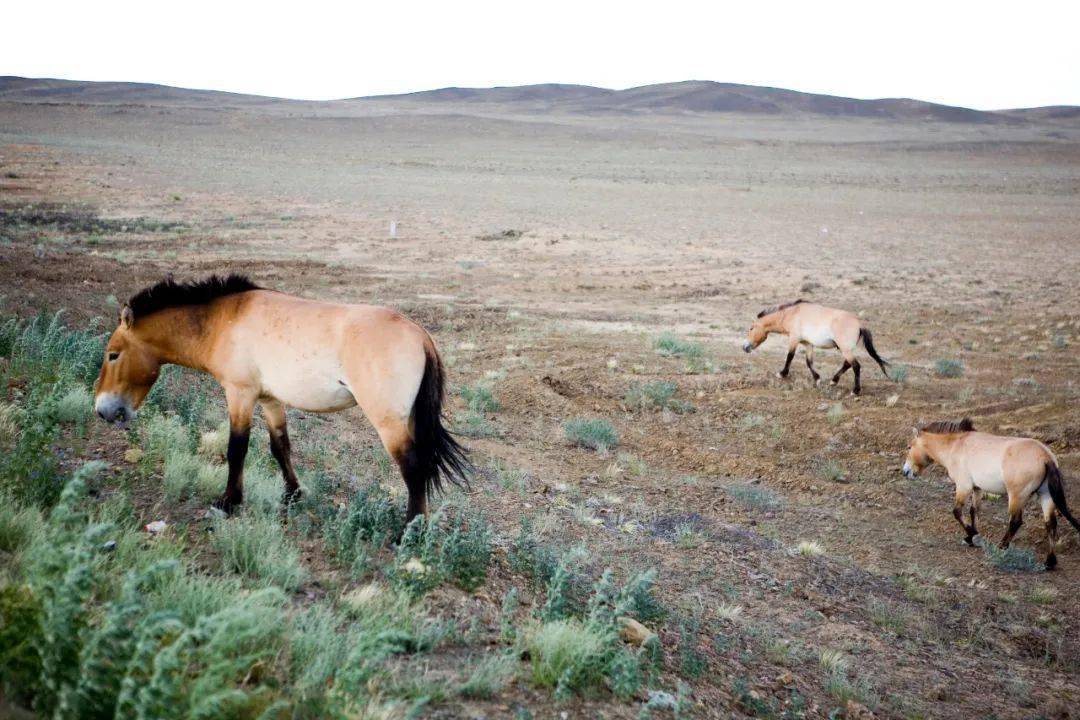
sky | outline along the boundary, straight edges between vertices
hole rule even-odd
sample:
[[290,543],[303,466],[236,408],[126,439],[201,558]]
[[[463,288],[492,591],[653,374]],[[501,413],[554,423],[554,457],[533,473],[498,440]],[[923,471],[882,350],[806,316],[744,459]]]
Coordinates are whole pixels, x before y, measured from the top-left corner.
[[407,92],[448,86],[479,87],[555,82],[618,88],[691,79],[763,85],[861,98],[906,97],[982,109],[1080,103],[1080,3],[1074,0],[1009,2],[925,1],[686,2],[679,0],[604,2],[549,0],[541,2],[419,2],[384,0],[277,2],[117,0],[5,2],[0,50],[0,75],[145,82],[312,100]]

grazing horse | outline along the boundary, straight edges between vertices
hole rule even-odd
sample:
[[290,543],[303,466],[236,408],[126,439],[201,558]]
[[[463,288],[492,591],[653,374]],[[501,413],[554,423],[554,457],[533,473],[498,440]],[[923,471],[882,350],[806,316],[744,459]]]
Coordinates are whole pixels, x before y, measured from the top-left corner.
[[888,379],[887,362],[879,356],[874,346],[872,335],[855,314],[845,311],[826,307],[799,299],[760,312],[750,329],[742,350],[749,353],[760,345],[773,333],[788,335],[788,352],[784,368],[776,374],[781,379],[786,378],[798,346],[802,344],[805,349],[806,363],[816,385],[821,378],[813,366],[814,348],[838,348],[844,359],[843,365],[831,379],[832,384],[837,384],[840,378],[849,368],[853,368],[854,378],[853,394],[858,395],[861,390],[860,374],[861,366],[854,353],[856,347],[861,340],[867,352],[877,363]]
[[444,389],[444,365],[427,331],[388,307],[320,302],[261,288],[245,277],[232,275],[179,284],[170,278],[139,292],[122,308],[118,325],[109,340],[95,387],[95,411],[104,420],[124,427],[132,419],[166,363],[176,364],[209,373],[224,387],[230,424],[227,488],[215,505],[230,514],[243,502],[243,468],[255,404],[259,404],[269,430],[271,451],[284,476],[286,503],[297,498],[301,492],[291,461],[286,406],[312,412],[332,412],[359,405],[399,467],[408,490],[408,520],[425,512],[428,494],[441,489],[440,474],[457,483],[464,481],[469,465],[463,449],[441,424]]
[[[1068,509],[1060,471],[1053,452],[1039,441],[1029,438],[999,436],[975,431],[972,421],[966,418],[958,422],[936,422],[915,429],[902,471],[909,478],[915,478],[923,468],[934,462],[941,464],[955,484],[954,516],[965,530],[965,542],[971,546],[977,533],[976,517],[983,493],[1007,494],[1010,522],[999,547],[1006,549],[1022,524],[1023,508],[1030,497],[1037,491],[1043,513],[1049,547],[1045,563],[1048,570],[1056,566],[1057,510],[1080,532],[1080,525]],[[972,499],[970,510],[970,526],[963,522],[963,508],[970,495]]]

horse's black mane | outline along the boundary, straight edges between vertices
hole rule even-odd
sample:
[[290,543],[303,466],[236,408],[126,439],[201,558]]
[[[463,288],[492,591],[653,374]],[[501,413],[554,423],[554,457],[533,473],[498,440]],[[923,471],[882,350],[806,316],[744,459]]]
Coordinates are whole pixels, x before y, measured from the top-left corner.
[[800,298],[791,302],[781,304],[773,307],[767,308],[758,313],[757,318],[761,318],[763,317],[795,305],[801,304],[805,302],[805,300]]
[[936,434],[948,434],[973,431],[975,429],[972,420],[966,417],[958,421],[939,421],[926,424],[919,428],[920,432],[926,432]]
[[216,275],[197,281],[183,282],[176,282],[171,276],[137,293],[127,302],[135,318],[141,318],[165,309],[191,305],[203,305],[221,297],[261,288],[244,275],[232,274],[224,277]]

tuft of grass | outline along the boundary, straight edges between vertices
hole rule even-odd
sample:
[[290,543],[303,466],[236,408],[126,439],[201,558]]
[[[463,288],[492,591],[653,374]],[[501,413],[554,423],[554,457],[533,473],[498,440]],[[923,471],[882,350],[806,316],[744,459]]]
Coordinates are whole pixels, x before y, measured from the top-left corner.
[[964,373],[965,368],[963,362],[959,360],[942,358],[935,361],[934,366],[934,371],[939,377],[946,378],[954,378],[961,377]]
[[494,396],[490,388],[482,385],[478,385],[470,386],[466,385],[459,388],[459,394],[465,402],[471,413],[492,413],[500,410],[500,405]]
[[531,681],[539,687],[555,688],[560,695],[602,685],[609,652],[609,641],[603,634],[590,628],[578,619],[560,619],[541,624],[527,635],[525,642],[531,662]]
[[704,534],[699,531],[692,523],[683,523],[676,526],[674,532],[674,542],[677,547],[684,549],[692,549],[700,546],[704,539]]
[[1059,597],[1059,591],[1053,586],[1039,584],[1032,587],[1029,592],[1029,600],[1034,603],[1044,605],[1051,604]]
[[735,622],[740,618],[743,611],[743,607],[732,603],[722,602],[715,606],[715,612],[718,618],[731,622]]
[[889,374],[893,381],[898,384],[905,385],[909,377],[910,369],[907,364],[897,364],[893,365]]
[[835,426],[841,423],[845,416],[845,411],[843,405],[838,402],[830,406],[826,414],[827,420],[831,425]]
[[894,605],[872,597],[867,606],[868,613],[871,620],[877,626],[899,635],[907,629],[910,618],[902,609]]
[[210,459],[222,459],[226,457],[230,431],[228,421],[220,423],[216,428],[204,431],[200,434],[198,444],[198,453],[203,456]]
[[618,445],[618,435],[614,427],[609,421],[602,419],[575,418],[565,422],[563,427],[566,438],[573,445],[601,451],[609,451]]
[[295,590],[305,579],[306,573],[301,564],[298,550],[285,535],[280,523],[276,518],[263,516],[241,516],[218,521],[215,525],[213,543],[220,554],[225,568],[259,582],[277,585],[287,590]]
[[173,447],[168,453],[165,459],[163,474],[163,487],[166,500],[173,502],[183,500],[195,496],[202,500],[212,499],[220,492],[226,473],[224,466],[210,464],[190,453],[185,448]]
[[683,412],[691,408],[688,403],[673,400],[678,388],[677,383],[669,381],[657,381],[632,386],[626,393],[624,397],[624,403],[628,408],[644,410],[653,409],[669,409],[675,412]]
[[78,423],[80,427],[84,426],[91,414],[93,398],[86,386],[76,385],[67,390],[56,402],[55,411],[55,416],[58,422],[65,423]]
[[1003,550],[993,543],[985,542],[983,548],[987,561],[998,570],[1009,572],[1036,572],[1044,570],[1044,565],[1038,561],[1034,551],[1028,548],[1021,547],[1014,544]]
[[666,356],[674,356],[690,358],[702,357],[704,354],[704,349],[701,344],[691,341],[685,340],[671,333],[664,333],[655,339],[653,343],[653,349],[659,354]]
[[768,488],[758,484],[735,484],[724,487],[725,491],[735,500],[748,509],[753,510],[777,510],[783,507],[783,498]]
[[823,480],[831,482],[845,482],[847,478],[847,474],[845,468],[838,462],[832,459],[823,461],[818,464],[817,471],[818,476]]
[[20,434],[20,413],[19,408],[11,404],[0,402],[0,449],[4,449],[8,448],[16,443]]
[[28,547],[44,532],[44,519],[40,511],[35,508],[23,508],[11,498],[0,496],[0,552],[17,553]]
[[801,556],[810,557],[816,557],[824,554],[824,548],[819,542],[812,540],[805,540],[800,542],[794,547],[794,551]]
[[513,655],[505,654],[493,654],[484,658],[478,663],[473,668],[468,678],[458,686],[458,693],[464,697],[474,699],[489,699],[506,687],[513,678],[517,669],[517,660]]
[[823,650],[819,654],[819,664],[828,675],[846,674],[850,668],[851,664],[850,658],[841,651],[828,648]]

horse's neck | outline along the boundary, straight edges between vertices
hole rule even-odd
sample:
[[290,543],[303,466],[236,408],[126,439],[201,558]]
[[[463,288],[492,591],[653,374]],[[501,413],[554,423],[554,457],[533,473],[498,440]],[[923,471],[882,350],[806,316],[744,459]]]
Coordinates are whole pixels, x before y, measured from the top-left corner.
[[958,440],[963,437],[963,434],[957,433],[928,436],[927,449],[932,458],[939,464],[948,469],[954,463],[958,448]]
[[145,319],[139,329],[139,337],[157,352],[160,361],[165,364],[175,364],[199,370],[206,370],[208,343],[211,323],[207,323],[204,308],[182,307],[163,310]]
[[784,309],[776,312],[766,318],[766,327],[769,332],[788,334],[787,317],[788,310]]

